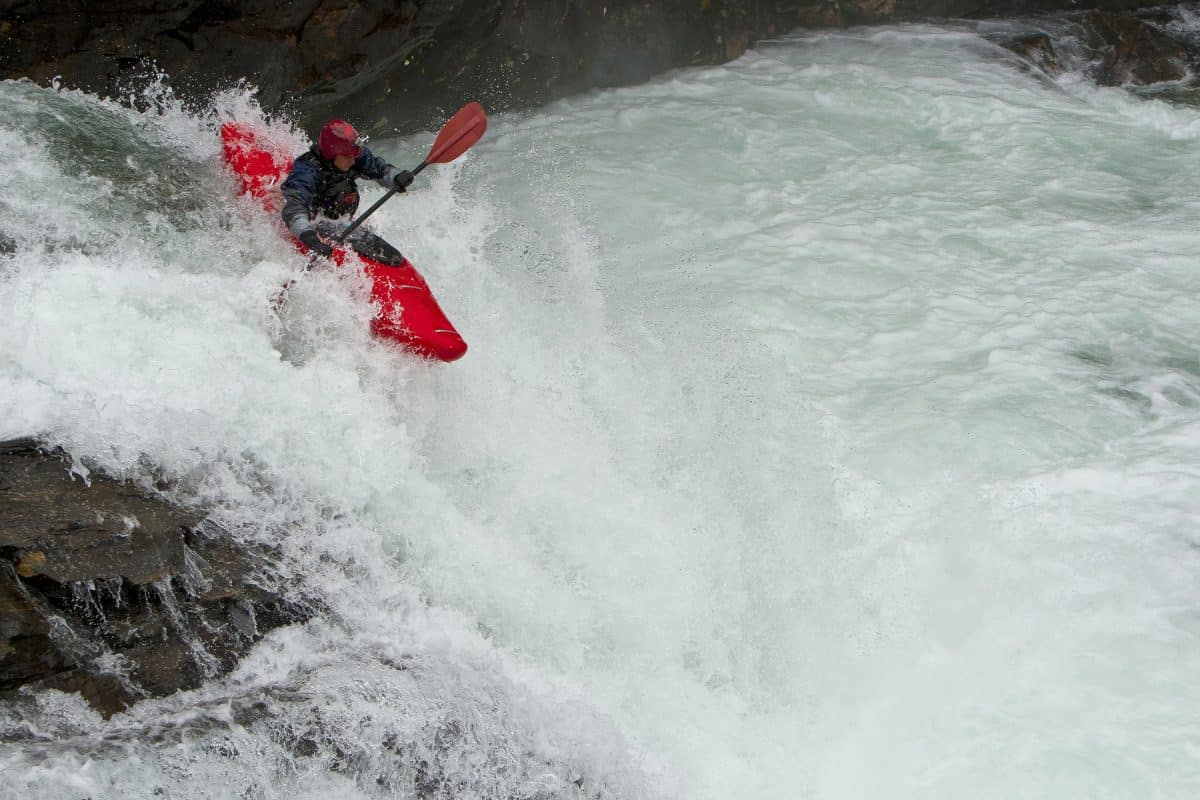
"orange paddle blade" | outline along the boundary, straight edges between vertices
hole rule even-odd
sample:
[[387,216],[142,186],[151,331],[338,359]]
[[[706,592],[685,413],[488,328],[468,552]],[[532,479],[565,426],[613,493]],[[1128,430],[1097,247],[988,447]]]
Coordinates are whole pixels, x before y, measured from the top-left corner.
[[442,128],[425,160],[426,164],[450,162],[457,158],[481,138],[487,127],[487,119],[483,107],[477,102],[470,102],[458,111]]

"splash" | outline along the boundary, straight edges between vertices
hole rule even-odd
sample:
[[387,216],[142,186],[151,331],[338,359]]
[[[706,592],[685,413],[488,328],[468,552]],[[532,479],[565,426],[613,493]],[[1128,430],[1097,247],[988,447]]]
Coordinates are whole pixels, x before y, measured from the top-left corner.
[[[732,797],[1190,796],[1195,790],[1195,552],[1197,401],[1195,278],[1194,110],[1022,73],[971,29],[913,26],[801,36],[763,46],[723,68],[679,71],[642,87],[586,95],[523,117],[502,117],[463,162],[423,173],[421,185],[379,212],[375,224],[420,267],[474,349],[452,368],[432,368],[369,340],[363,298],[334,275],[307,275],[286,320],[274,318],[266,298],[301,267],[274,225],[236,201],[216,157],[215,123],[260,113],[243,92],[221,99],[213,112],[130,111],[81,95],[3,83],[0,133],[22,153],[3,169],[29,199],[5,207],[0,229],[20,245],[3,257],[0,419],[15,434],[38,429],[92,467],[142,480],[163,476],[230,530],[277,545],[294,578],[326,600],[327,615],[269,635],[231,675],[103,722],[72,698],[46,693],[5,707],[3,765],[29,796],[122,796],[134,785],[185,797],[215,786],[259,796]],[[431,135],[373,143],[394,164],[419,162]],[[276,137],[303,147],[292,125],[259,117]]]

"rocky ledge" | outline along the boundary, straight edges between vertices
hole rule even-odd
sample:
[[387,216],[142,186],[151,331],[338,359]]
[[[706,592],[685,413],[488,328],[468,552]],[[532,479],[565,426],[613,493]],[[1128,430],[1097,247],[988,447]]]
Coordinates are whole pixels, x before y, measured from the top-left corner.
[[254,642],[270,629],[310,617],[306,603],[284,597],[272,575],[272,553],[240,544],[201,513],[178,507],[134,485],[73,467],[62,453],[47,453],[32,439],[0,442],[0,697],[24,687],[78,692],[105,715],[120,711],[140,699],[192,688],[232,667]]
[[1191,33],[1179,29],[1171,9],[1157,8],[1140,12],[1119,14],[1097,10],[1058,15],[1028,22],[1034,30],[1027,33],[997,37],[998,43],[1010,49],[1027,63],[1053,76],[1069,70],[1078,70],[1102,86],[1145,86],[1164,82],[1181,81],[1196,73],[1200,62],[1200,41]]

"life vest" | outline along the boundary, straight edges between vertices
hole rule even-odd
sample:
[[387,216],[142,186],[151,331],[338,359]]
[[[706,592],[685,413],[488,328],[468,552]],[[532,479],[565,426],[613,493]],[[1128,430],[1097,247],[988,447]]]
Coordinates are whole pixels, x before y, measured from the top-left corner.
[[311,198],[309,212],[310,217],[320,213],[332,220],[343,216],[353,216],[359,206],[359,195],[356,179],[360,174],[355,165],[343,173],[333,163],[322,158],[315,148],[296,159],[305,162],[319,172],[322,178],[322,188]]

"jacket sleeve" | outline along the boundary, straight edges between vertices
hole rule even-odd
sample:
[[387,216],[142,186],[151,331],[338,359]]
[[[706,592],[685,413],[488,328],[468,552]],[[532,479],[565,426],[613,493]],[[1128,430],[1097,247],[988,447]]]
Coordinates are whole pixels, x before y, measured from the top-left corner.
[[367,178],[375,180],[378,184],[387,189],[393,188],[394,177],[398,169],[372,153],[368,148],[364,147],[363,152],[355,162],[355,167],[360,174]]
[[284,204],[281,213],[283,220],[293,235],[298,237],[305,231],[313,228],[309,215],[313,199],[319,190],[320,174],[305,162],[297,160],[294,164],[291,172],[280,188],[284,198]]

